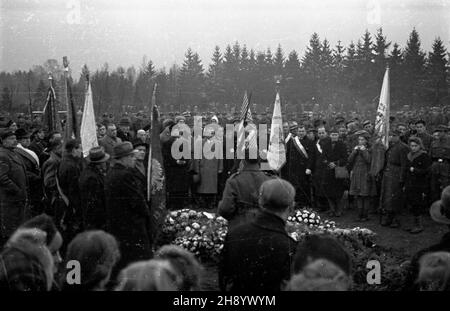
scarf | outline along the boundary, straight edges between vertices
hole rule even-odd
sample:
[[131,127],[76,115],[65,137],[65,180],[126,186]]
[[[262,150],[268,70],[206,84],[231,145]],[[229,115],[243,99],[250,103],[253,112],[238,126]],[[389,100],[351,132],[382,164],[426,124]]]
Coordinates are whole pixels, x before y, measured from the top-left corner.
[[422,149],[414,153],[412,151],[407,154],[407,157],[410,162],[412,162],[421,155],[427,153]]

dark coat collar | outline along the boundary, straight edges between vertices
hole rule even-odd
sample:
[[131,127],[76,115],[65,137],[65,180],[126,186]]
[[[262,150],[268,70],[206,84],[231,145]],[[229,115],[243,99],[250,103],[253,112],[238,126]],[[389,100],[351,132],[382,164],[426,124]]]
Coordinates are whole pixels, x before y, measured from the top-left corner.
[[276,232],[281,233],[287,236],[287,234],[285,228],[285,222],[283,219],[276,215],[263,210],[259,210],[257,216],[254,221],[253,224],[256,226],[267,230]]

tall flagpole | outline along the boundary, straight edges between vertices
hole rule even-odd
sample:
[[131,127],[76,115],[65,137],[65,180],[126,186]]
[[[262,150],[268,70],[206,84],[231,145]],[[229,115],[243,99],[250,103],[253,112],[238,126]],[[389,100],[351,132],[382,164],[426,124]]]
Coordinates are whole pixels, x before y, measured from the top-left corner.
[[[149,152],[147,176],[147,198],[150,203],[151,196],[152,178],[152,146],[150,141],[149,146]],[[157,83],[155,82],[153,90],[150,108],[150,129],[149,131],[151,136],[152,131],[153,133],[154,121],[154,110],[156,107],[156,95]]]

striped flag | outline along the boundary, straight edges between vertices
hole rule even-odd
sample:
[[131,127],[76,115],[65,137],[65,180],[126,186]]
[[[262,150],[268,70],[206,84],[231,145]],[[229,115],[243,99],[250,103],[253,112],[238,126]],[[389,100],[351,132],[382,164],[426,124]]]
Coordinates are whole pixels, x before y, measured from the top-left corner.
[[[250,154],[251,157],[257,157],[257,133],[256,128],[253,123],[253,119],[250,107],[251,93],[247,96],[247,90],[244,94],[243,102],[241,108],[240,123],[238,127],[238,135],[237,148],[243,153],[247,147],[251,151]],[[246,128],[248,130],[247,139],[246,136]]]
[[284,138],[282,125],[281,104],[280,96],[277,91],[274,107],[271,126],[271,131],[270,135],[269,146],[267,156],[268,163],[272,170],[277,171],[283,166],[286,161],[286,151]]
[[389,143],[388,139],[389,135],[390,107],[390,100],[389,71],[389,67],[387,67],[384,77],[377,112],[375,124],[375,134],[380,138],[383,145],[387,148]]
[[165,182],[166,184],[160,138],[160,126],[159,113],[156,104],[156,93],[157,85],[155,82],[150,109],[151,117],[151,130],[150,128],[151,135],[149,147],[149,152],[147,174],[147,196],[150,206],[150,225],[152,240],[156,240],[164,221],[167,212],[165,196],[166,195]]
[[82,118],[80,131],[81,141],[83,152],[84,157],[88,156],[89,150],[93,147],[98,147],[98,142],[96,132],[96,124],[93,103],[91,86],[88,78],[87,83],[87,90],[85,96],[85,101]]

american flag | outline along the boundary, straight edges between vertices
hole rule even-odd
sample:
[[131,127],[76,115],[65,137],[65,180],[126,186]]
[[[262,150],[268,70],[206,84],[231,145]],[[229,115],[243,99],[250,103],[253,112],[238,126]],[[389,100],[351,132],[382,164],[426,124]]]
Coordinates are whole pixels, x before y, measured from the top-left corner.
[[[256,128],[253,123],[253,120],[250,108],[251,92],[248,96],[245,91],[241,110],[241,114],[240,118],[241,122],[239,126],[238,133],[239,140],[238,141],[238,146],[240,146],[243,151],[247,148],[252,151],[250,154],[252,156],[257,155],[257,134]],[[246,134],[245,127],[249,127],[250,128],[248,132],[247,138],[245,138]]]

